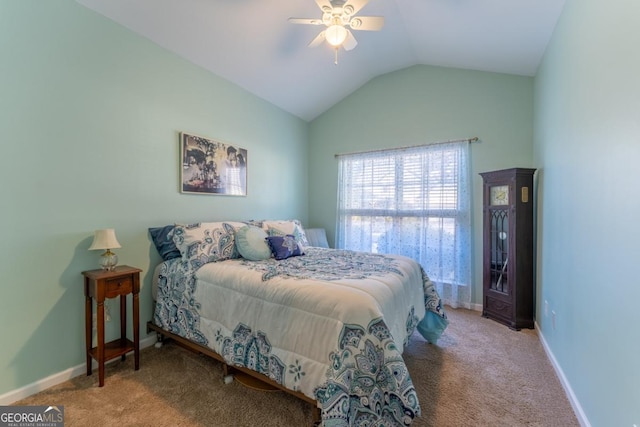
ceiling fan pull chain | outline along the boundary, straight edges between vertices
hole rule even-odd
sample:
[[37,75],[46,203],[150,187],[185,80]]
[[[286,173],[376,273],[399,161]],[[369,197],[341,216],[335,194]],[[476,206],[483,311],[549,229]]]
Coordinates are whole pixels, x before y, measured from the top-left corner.
[[335,50],[334,64],[337,65],[338,65],[338,47],[336,47]]

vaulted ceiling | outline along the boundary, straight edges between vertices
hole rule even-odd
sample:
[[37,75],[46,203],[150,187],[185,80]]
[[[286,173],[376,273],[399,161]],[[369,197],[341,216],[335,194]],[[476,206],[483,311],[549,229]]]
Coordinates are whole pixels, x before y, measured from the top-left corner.
[[325,43],[311,49],[308,44],[322,30],[322,26],[296,25],[288,22],[288,17],[321,18],[321,11],[314,0],[76,0],[81,4],[113,20],[165,48],[291,113],[307,121],[312,120],[374,77],[417,64],[423,64],[529,76],[534,76],[566,0],[370,0],[357,15],[384,16],[385,22],[381,31],[352,31],[359,44],[352,51],[338,51],[338,65],[334,64],[334,50]]

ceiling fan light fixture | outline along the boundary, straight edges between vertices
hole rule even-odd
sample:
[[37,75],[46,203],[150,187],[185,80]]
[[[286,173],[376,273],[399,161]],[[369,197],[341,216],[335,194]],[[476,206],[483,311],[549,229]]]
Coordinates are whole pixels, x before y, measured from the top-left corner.
[[340,25],[331,25],[326,29],[325,33],[325,37],[328,43],[332,46],[337,47],[341,45],[346,39],[348,34],[347,29]]

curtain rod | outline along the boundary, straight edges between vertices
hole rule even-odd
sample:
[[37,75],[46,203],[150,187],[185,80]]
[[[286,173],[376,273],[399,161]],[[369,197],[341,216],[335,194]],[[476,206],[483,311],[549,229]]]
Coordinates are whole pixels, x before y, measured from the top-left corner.
[[461,142],[475,142],[479,141],[479,137],[470,137],[472,138],[457,139],[453,140],[439,141],[428,143],[411,146],[400,147],[392,148],[379,149],[364,151],[344,153],[335,154],[336,158],[343,156],[358,154],[364,154],[369,153],[382,152],[415,148],[433,145],[450,143]]

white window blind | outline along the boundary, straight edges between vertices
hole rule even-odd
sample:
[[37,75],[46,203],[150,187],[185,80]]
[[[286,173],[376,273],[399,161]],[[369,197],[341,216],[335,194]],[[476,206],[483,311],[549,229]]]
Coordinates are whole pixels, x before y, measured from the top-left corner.
[[437,284],[439,292],[445,302],[453,306],[470,306],[470,219],[468,141],[346,155],[339,156],[339,173],[337,247],[354,250],[398,254],[413,258],[421,264],[430,278]]

